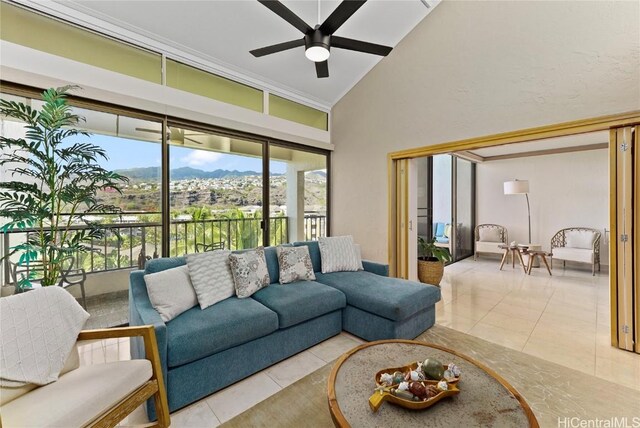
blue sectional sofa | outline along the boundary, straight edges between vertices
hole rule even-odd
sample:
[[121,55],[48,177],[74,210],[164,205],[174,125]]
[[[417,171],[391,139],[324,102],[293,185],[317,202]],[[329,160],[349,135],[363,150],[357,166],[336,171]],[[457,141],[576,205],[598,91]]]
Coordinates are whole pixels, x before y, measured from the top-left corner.
[[[364,271],[322,274],[318,242],[300,242],[293,245],[308,245],[317,281],[306,281],[284,285],[278,284],[279,270],[275,247],[265,248],[265,254],[272,285],[259,290],[249,298],[232,297],[202,310],[197,305],[167,323],[163,322],[149,300],[143,275],[187,264],[184,257],[165,258],[148,261],[144,270],[133,271],[129,279],[130,325],[154,325],[167,392],[170,411],[174,411],[331,337],[344,330],[368,341],[395,338],[414,338],[435,323],[435,303],[440,300],[440,289],[432,286],[388,277],[388,266],[363,260]],[[133,358],[143,358],[145,349],[139,340],[132,339],[131,353]],[[152,401],[148,401],[148,416],[155,421],[155,411]]]

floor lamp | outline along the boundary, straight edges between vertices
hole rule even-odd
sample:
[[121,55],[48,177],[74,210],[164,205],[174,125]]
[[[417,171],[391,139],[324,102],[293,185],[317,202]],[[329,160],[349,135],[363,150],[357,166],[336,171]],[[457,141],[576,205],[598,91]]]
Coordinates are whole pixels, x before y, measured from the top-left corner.
[[530,207],[528,195],[529,191],[529,180],[520,180],[514,179],[516,180],[504,182],[504,194],[506,195],[525,194],[527,203],[528,213],[528,234],[529,244],[531,244],[531,222]]

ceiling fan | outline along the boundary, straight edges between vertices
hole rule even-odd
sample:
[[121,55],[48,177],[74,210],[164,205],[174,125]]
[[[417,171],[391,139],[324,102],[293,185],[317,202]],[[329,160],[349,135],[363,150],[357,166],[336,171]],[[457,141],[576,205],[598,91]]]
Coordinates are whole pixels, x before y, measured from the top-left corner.
[[[186,140],[196,144],[202,145],[203,143],[192,138],[189,136],[196,136],[207,135],[203,133],[197,133],[186,134],[185,130],[178,128],[172,127],[167,130],[167,140],[174,143],[180,144],[184,144]],[[159,130],[144,128],[135,128],[136,131],[154,133],[160,134],[163,133]]]
[[393,48],[386,46],[333,35],[367,0],[344,0],[321,25],[317,25],[313,28],[306,23],[278,0],[257,0],[262,4],[299,30],[304,34],[303,38],[285,42],[249,51],[255,58],[283,51],[305,45],[305,57],[315,63],[317,78],[325,78],[329,76],[327,59],[330,55],[330,48],[339,48],[383,56],[387,55]]

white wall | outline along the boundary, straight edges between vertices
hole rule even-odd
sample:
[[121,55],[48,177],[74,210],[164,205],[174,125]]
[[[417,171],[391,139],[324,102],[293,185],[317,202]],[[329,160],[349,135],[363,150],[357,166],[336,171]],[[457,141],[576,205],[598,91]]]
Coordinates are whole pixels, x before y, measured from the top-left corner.
[[333,161],[333,234],[351,234],[362,244],[363,257],[387,262],[388,199],[387,194],[387,154],[392,151],[514,130],[640,109],[640,2],[530,1],[448,1],[441,4],[410,33],[399,45],[355,86],[332,110],[332,142],[335,146]]
[[608,229],[609,214],[608,197],[609,186],[608,167],[608,150],[599,150],[478,163],[476,172],[477,184],[477,223],[495,223],[507,227],[510,241],[521,243],[528,242],[527,210],[525,195],[503,195],[503,183],[514,179],[529,180],[530,190],[532,241],[541,244],[546,251],[550,250],[550,239],[559,229],[576,226],[596,228],[602,233],[601,244],[601,264],[608,264],[608,246],[605,242],[604,228]]

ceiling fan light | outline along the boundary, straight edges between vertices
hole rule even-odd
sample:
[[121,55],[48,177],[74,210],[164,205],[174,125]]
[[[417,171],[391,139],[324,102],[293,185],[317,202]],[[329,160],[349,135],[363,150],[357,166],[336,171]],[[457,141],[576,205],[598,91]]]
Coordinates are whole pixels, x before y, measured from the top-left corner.
[[330,51],[324,46],[312,46],[308,47],[305,51],[305,56],[310,60],[314,62],[322,62],[328,59],[330,55]]

